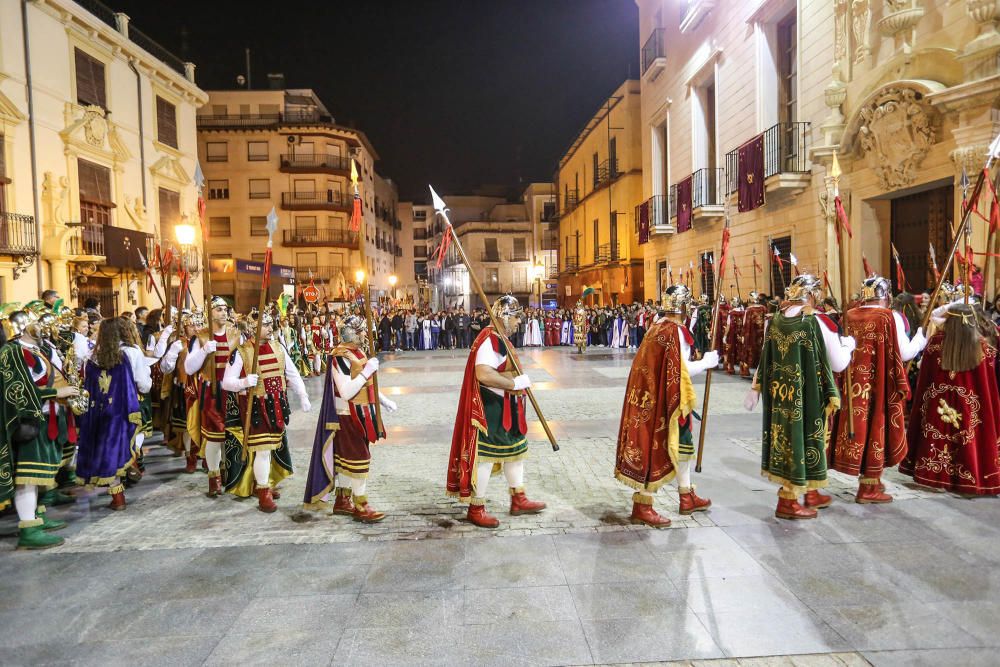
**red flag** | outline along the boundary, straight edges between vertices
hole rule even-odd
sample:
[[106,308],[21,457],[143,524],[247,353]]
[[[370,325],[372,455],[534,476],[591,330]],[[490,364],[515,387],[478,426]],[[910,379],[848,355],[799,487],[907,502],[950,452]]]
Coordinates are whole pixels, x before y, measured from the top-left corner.
[[755,270],[759,271],[763,271],[762,267],[760,266],[756,258],[756,254],[754,254],[753,257],[753,266]]
[[908,292],[909,290],[908,284],[905,277],[905,273],[902,266],[898,252],[893,243],[891,243],[891,249],[896,266],[897,278],[897,286]]
[[[847,232],[849,238],[852,238],[853,236],[848,217],[843,207],[839,194],[835,199],[835,208],[837,216],[839,222]],[[838,233],[838,245],[840,237]]]
[[442,240],[436,251],[432,254],[432,258],[436,257],[436,268],[441,269],[445,256],[449,250],[451,238],[450,232],[447,229],[446,232],[443,236]]
[[824,282],[824,286],[828,293],[829,292],[831,291],[831,287],[829,279],[828,273],[825,269],[823,273]]
[[989,228],[991,233],[995,233],[1000,226],[1000,204],[994,194],[994,197],[990,207]]
[[738,267],[738,265],[735,259],[735,257],[733,261],[734,275],[737,277],[741,277],[742,275]]
[[356,190],[353,197],[353,206],[349,224],[350,230],[357,233],[360,229],[362,218],[362,203],[360,195]]
[[172,265],[173,261],[172,249],[168,248],[161,258],[160,264],[160,268],[161,274],[168,274]]
[[862,252],[863,268],[864,266],[865,277],[869,278],[876,274],[875,273],[869,263],[865,254]]
[[718,271],[720,276],[724,275],[725,271],[725,266],[728,259],[728,255],[730,239],[730,229],[726,226],[723,231],[719,266]]

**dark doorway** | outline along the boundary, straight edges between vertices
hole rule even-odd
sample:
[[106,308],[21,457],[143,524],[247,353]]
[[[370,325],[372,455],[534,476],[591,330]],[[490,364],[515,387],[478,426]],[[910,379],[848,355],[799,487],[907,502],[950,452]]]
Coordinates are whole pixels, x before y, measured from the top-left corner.
[[[953,209],[953,186],[949,185],[894,199],[891,208],[891,240],[899,254],[910,293],[919,293],[932,290],[936,284],[928,250],[933,244],[939,268],[943,268],[952,239]],[[902,286],[898,285],[894,259],[890,276],[895,291],[902,291]]]

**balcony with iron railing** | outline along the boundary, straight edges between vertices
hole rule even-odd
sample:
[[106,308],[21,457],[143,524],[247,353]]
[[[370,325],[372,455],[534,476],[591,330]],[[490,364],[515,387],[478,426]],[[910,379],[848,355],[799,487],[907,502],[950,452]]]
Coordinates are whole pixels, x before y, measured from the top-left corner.
[[521,262],[528,261],[529,257],[527,251],[518,251],[514,250],[509,256],[508,261],[515,262]]
[[647,74],[651,79],[655,79],[666,66],[666,57],[664,45],[664,37],[665,31],[662,27],[653,30],[650,36],[644,44],[641,53],[641,60],[642,76],[646,78]]
[[616,242],[614,243],[609,243],[598,246],[595,256],[595,264],[604,264],[616,262],[620,259],[620,243]]
[[567,255],[563,261],[563,272],[576,272],[579,268],[579,257],[575,255]]
[[33,216],[8,212],[0,211],[0,254],[24,256],[37,254],[36,224]]
[[[811,124],[807,122],[795,122],[793,123],[777,123],[762,133],[764,156],[763,172],[766,192],[793,191],[801,191],[809,185],[811,178],[811,167],[808,157],[808,143]],[[726,155],[726,191],[731,194],[738,189],[739,169],[739,147]]]
[[568,213],[578,206],[579,202],[579,189],[565,190],[562,213],[564,215]]
[[497,263],[503,261],[502,257],[502,253],[498,251],[494,252],[490,251],[483,251],[481,254],[481,261],[488,263]]
[[285,125],[333,125],[333,120],[332,116],[313,111],[287,110],[279,113],[217,114],[200,114],[196,116],[196,123],[197,129],[232,129],[266,127]]
[[348,176],[350,172],[350,158],[339,155],[324,154],[320,155],[312,154],[280,154],[279,170],[284,173],[321,173]]
[[281,207],[286,210],[329,210],[350,213],[353,205],[353,197],[343,192],[335,190],[328,190],[324,192],[281,192]]
[[282,233],[282,244],[287,247],[330,246],[358,250],[358,234],[345,229],[337,229],[331,228],[321,229],[285,229]]
[[724,168],[704,168],[696,171],[692,174],[692,207],[693,215],[697,218],[702,211],[707,215],[713,215],[713,208],[720,208],[720,213],[724,203]]
[[104,261],[105,255],[104,225],[99,223],[67,222],[65,226],[71,228],[67,238],[67,254],[73,259],[79,261]]
[[675,190],[672,185],[670,195],[653,195],[642,204],[636,207],[635,216],[637,223],[641,218],[645,207],[648,218],[649,232],[651,236],[659,234],[673,234],[677,229],[671,221],[671,208]]
[[558,250],[559,248],[558,228],[545,230],[541,233],[541,250]]
[[354,272],[348,267],[340,265],[322,265],[320,266],[297,266],[295,269],[296,281],[300,283],[308,283],[310,279],[310,272],[313,280],[329,281],[335,278],[342,273],[345,280],[350,285],[354,279]]

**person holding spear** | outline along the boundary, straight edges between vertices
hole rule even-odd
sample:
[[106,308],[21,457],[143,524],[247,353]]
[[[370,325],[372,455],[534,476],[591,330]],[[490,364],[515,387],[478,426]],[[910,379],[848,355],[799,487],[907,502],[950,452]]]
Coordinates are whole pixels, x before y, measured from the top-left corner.
[[[488,311],[491,325],[483,328],[471,346],[462,384],[447,473],[447,494],[469,504],[467,521],[481,528],[496,528],[500,522],[485,510],[486,489],[491,476],[503,469],[510,493],[510,515],[537,514],[546,508],[545,503],[529,500],[524,490],[524,460],[527,456],[526,397],[530,402],[554,450],[558,451],[558,446],[531,390],[531,380],[523,371],[508,336],[517,330],[524,315],[518,300],[509,294],[498,297]],[[449,220],[445,203],[431,187],[434,209],[445,221],[445,235],[440,252],[443,256],[452,242],[467,268],[469,262]],[[470,270],[469,277],[484,304],[488,302],[476,273]]]
[[634,359],[627,384],[616,448],[615,478],[634,490],[630,522],[657,528],[667,528],[672,521],[653,510],[653,498],[656,491],[676,477],[680,499],[679,514],[686,515],[707,510],[712,501],[697,496],[691,480],[691,470],[695,452],[691,427],[696,398],[691,377],[718,365],[718,351],[709,351],[698,361],[692,360],[694,337],[683,323],[691,300],[691,293],[684,284],[668,287],[661,300],[665,317],[652,325]]

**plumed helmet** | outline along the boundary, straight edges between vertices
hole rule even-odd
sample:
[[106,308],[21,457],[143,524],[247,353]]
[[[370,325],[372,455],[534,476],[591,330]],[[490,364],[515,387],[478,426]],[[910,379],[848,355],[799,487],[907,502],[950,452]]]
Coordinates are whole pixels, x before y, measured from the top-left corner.
[[364,319],[357,315],[349,315],[341,321],[339,328],[340,337],[344,342],[353,343],[361,341],[364,337],[366,333],[366,324]]
[[676,284],[668,287],[664,292],[662,298],[663,309],[667,313],[685,314],[691,299],[691,293],[685,285],[681,284]]
[[872,275],[863,281],[861,293],[862,300],[867,302],[874,301],[888,300],[892,299],[891,284],[886,278],[876,275]]
[[819,298],[821,291],[821,281],[816,277],[807,273],[803,273],[794,277],[786,290],[786,300],[791,301],[806,302],[810,296],[815,298]]
[[510,317],[519,316],[524,312],[518,301],[514,295],[506,294],[497,298],[492,305],[492,312],[495,317],[499,319],[505,319]]

